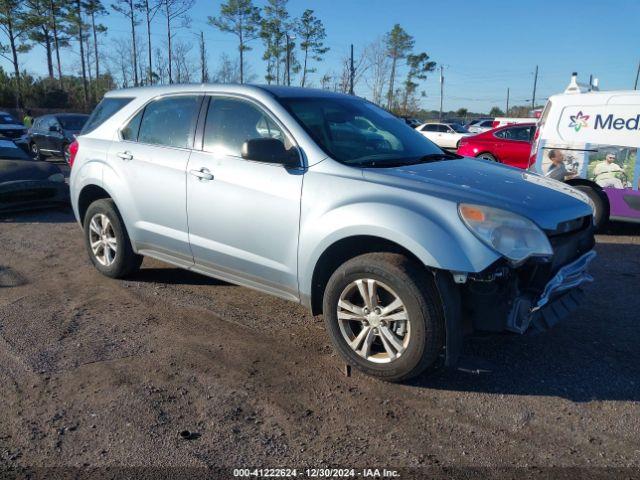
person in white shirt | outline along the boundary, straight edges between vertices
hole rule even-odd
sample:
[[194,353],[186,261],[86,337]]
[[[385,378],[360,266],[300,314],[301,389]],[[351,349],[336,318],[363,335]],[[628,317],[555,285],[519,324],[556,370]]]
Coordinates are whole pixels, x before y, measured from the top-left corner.
[[619,174],[624,174],[622,167],[615,162],[617,156],[613,153],[608,153],[605,158],[605,160],[597,164],[594,170],[594,179],[597,184],[604,188],[616,188],[620,189],[624,187],[622,180],[619,178]]

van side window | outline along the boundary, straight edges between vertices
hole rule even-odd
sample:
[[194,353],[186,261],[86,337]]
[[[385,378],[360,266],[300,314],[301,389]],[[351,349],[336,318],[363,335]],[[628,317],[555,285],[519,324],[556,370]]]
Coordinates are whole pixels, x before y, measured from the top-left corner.
[[138,141],[142,143],[183,148],[192,148],[195,128],[201,97],[194,95],[180,95],[160,99],[152,102],[145,107],[139,130]]
[[285,148],[290,148],[292,144],[273,120],[263,111],[247,101],[225,98],[212,98],[209,104],[204,131],[203,148],[206,151],[241,157],[241,147],[247,140],[261,138],[272,138],[283,141]]

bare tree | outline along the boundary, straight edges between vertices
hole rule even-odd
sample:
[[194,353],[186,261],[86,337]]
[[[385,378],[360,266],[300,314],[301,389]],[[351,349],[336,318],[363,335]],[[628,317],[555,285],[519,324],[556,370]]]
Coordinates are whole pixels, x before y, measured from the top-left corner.
[[162,4],[160,0],[142,0],[136,5],[143,10],[146,24],[147,44],[147,61],[148,63],[147,84],[154,84],[154,77],[152,57],[151,25],[154,18]]
[[369,67],[369,73],[366,78],[366,82],[372,93],[372,101],[378,105],[382,105],[383,101],[384,92],[390,72],[391,65],[390,60],[387,54],[387,48],[384,38],[379,37],[365,48],[365,53]]
[[61,27],[64,23],[59,20],[64,18],[66,13],[66,0],[48,0],[48,9],[49,17],[53,38],[57,67],[59,81],[61,90],[64,86],[60,55],[60,49],[69,45],[69,38],[66,33]]
[[166,20],[168,56],[168,75],[169,83],[173,83],[173,74],[172,70],[174,57],[172,49],[172,41],[175,34],[175,28],[188,27],[190,23],[190,18],[188,14],[189,10],[193,7],[195,0],[161,0],[161,11]]
[[252,0],[228,0],[227,3],[223,3],[220,8],[220,15],[217,17],[209,17],[209,24],[217,28],[222,32],[231,33],[238,38],[239,63],[240,73],[240,83],[244,83],[244,52],[250,50],[248,43],[254,40],[260,36],[260,30],[261,18],[259,8],[254,6]]
[[95,66],[95,73],[94,94],[95,100],[98,97],[100,85],[100,61],[98,35],[106,32],[106,26],[96,22],[96,17],[101,16],[109,14],[108,13],[102,4],[101,0],[86,0],[86,11],[90,18],[93,41],[93,51]]
[[159,83],[163,84],[168,83],[168,64],[166,56],[162,50],[158,48],[154,49],[154,62],[155,68],[154,77]]
[[46,55],[48,75],[50,79],[54,79],[54,74],[52,48],[53,41],[49,19],[48,7],[45,0],[25,0],[25,4],[26,8],[25,17],[26,26],[28,30],[28,38],[33,41],[44,47]]
[[16,107],[20,109],[21,92],[20,69],[18,53],[24,53],[32,47],[26,43],[26,36],[28,29],[28,24],[25,22],[23,5],[20,0],[0,0],[0,32],[4,34],[9,43],[8,46],[0,42],[0,56],[10,61],[14,69]]
[[134,78],[134,86],[138,86],[138,60],[136,42],[136,26],[140,24],[137,18],[137,6],[133,0],[117,0],[117,3],[112,4],[112,8],[119,13],[125,16],[129,21],[132,46],[132,54]]
[[126,88],[130,86],[130,82],[132,78],[131,63],[131,50],[132,46],[130,40],[119,38],[113,42],[113,47],[110,49],[112,53],[109,58],[113,66],[113,70],[117,71],[120,78],[119,86],[123,88]]
[[233,61],[225,52],[220,57],[218,67],[213,77],[213,81],[216,83],[239,83],[240,79],[240,74],[239,61],[237,60]]
[[191,59],[192,44],[176,40],[174,43],[172,51],[173,55],[174,76],[177,83],[190,83],[195,75],[193,74],[196,70],[195,66]]

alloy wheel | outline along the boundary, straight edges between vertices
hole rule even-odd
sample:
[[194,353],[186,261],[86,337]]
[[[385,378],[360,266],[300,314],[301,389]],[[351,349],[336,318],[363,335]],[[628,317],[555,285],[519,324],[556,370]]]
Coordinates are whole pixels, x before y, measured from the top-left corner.
[[114,263],[117,252],[117,241],[112,223],[106,215],[99,213],[92,217],[89,226],[89,239],[92,252],[97,261],[102,265],[109,266]]
[[403,301],[389,286],[377,280],[369,278],[364,278],[353,281],[346,286],[340,296],[337,309],[337,315],[340,331],[344,339],[353,351],[363,358],[374,363],[389,363],[400,357],[408,347],[410,339],[410,327],[408,313]]

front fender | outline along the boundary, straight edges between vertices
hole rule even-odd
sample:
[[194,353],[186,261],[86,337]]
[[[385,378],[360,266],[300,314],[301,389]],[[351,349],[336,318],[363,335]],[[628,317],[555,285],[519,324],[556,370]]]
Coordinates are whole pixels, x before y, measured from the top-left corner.
[[461,222],[455,208],[450,212],[442,212],[439,217],[429,218],[423,213],[399,205],[371,202],[345,205],[334,209],[317,218],[305,222],[301,227],[300,238],[299,261],[300,293],[304,298],[311,293],[313,272],[320,257],[330,246],[339,241],[354,236],[372,236],[396,243],[408,250],[426,266],[445,270],[465,272],[479,272],[498,259],[499,255],[479,241]]

